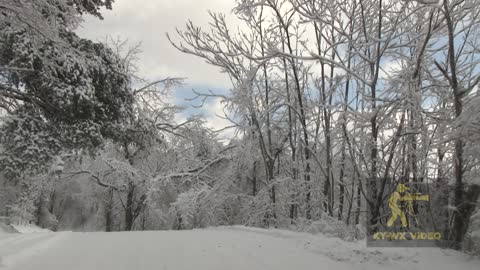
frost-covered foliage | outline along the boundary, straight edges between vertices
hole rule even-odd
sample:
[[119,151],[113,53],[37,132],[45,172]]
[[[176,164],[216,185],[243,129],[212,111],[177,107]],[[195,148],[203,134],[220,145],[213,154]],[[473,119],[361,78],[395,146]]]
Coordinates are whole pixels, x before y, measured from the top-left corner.
[[133,99],[130,83],[129,75],[125,73],[126,67],[124,61],[109,48],[103,44],[80,38],[73,31],[81,13],[90,13],[99,17],[99,8],[104,6],[110,8],[112,0],[80,1],[48,0],[30,1],[7,1],[1,5],[2,13],[0,20],[0,107],[8,113],[1,125],[1,143],[5,145],[5,150],[1,154],[1,166],[8,177],[18,177],[22,175],[34,174],[46,169],[54,156],[67,152],[83,149],[90,151],[101,145],[104,139],[118,137],[119,128],[132,113]]
[[212,189],[205,184],[199,184],[201,185],[196,185],[185,192],[180,194],[175,202],[171,204],[175,215],[178,215],[179,222],[178,226],[182,229],[203,228],[216,223],[214,220],[214,213],[212,207],[206,207],[206,203],[208,202],[208,197],[212,195]]
[[7,206],[8,208],[9,214],[12,218],[13,223],[21,225],[30,223],[35,221],[35,211],[36,209],[34,203],[34,199],[28,189],[25,185],[23,188],[24,189],[19,195],[14,203]]
[[2,117],[0,124],[0,172],[10,181],[4,181],[5,187],[13,191],[12,198],[1,208],[9,207],[11,215],[25,221],[33,221],[43,226],[55,228],[57,221],[51,212],[54,208],[55,199],[50,197],[59,183],[55,183],[64,171],[66,162],[78,162],[77,158],[88,155],[92,156],[109,140],[118,140],[125,132],[125,126],[135,117],[133,91],[126,61],[106,45],[78,37],[74,31],[82,20],[81,14],[90,14],[101,19],[100,8],[110,9],[114,0],[3,0],[0,4],[0,106]]
[[[242,27],[232,27],[224,14],[211,12],[209,30],[189,22],[169,40],[181,52],[199,57],[227,73],[232,82],[230,96],[196,92],[199,98],[218,98],[227,104],[227,115],[241,136],[233,158],[238,165],[231,183],[244,198],[242,217],[244,224],[266,227],[275,226],[286,227],[290,224],[325,222],[325,231],[350,230],[340,224],[359,224],[365,217],[364,205],[369,205],[369,223],[375,225],[382,221],[381,213],[388,179],[398,181],[451,184],[434,190],[453,190],[450,203],[458,210],[444,218],[452,220],[451,238],[458,250],[463,239],[474,202],[468,201],[476,197],[474,185],[478,178],[478,127],[479,103],[474,94],[480,81],[478,38],[480,34],[479,8],[474,1],[457,0],[432,2],[424,1],[327,1],[307,0],[289,1],[239,0],[232,12]],[[368,181],[375,178],[381,183],[367,196]],[[331,222],[335,218],[341,221],[336,225]],[[371,225],[370,234],[378,227]]]
[[459,118],[456,122],[455,126],[458,134],[464,138],[467,146],[465,149],[465,155],[469,157],[472,161],[471,166],[472,170],[468,172],[469,176],[469,184],[473,184],[480,185],[480,179],[479,175],[480,169],[480,119],[480,92],[477,90],[476,94],[467,96],[466,101],[466,105],[464,110]]
[[99,125],[91,121],[79,121],[66,124],[61,122],[56,124],[48,121],[35,112],[21,109],[15,115],[9,116],[2,126],[2,132],[0,136],[0,141],[4,145],[4,149],[0,155],[0,166],[7,177],[14,179],[20,179],[25,176],[30,176],[35,174],[44,173],[49,169],[46,165],[51,163],[55,157],[63,154],[67,151],[79,150],[84,149],[92,151],[102,143],[103,139]]
[[0,24],[2,27],[6,25],[11,25],[28,30],[32,36],[36,36],[39,38],[50,38],[54,39],[58,33],[58,26],[72,29],[76,27],[81,19],[80,15],[87,13],[102,19],[100,11],[101,8],[111,9],[114,0],[39,0],[32,1],[30,0],[2,0],[0,10],[2,11],[0,19]]
[[[185,137],[182,144],[185,148],[174,149],[178,139],[172,140],[165,135],[162,140],[154,140],[146,145],[141,144],[151,140],[139,140],[126,144],[111,142],[97,155],[93,157],[86,156],[79,160],[66,161],[61,176],[65,180],[56,183],[56,187],[51,194],[54,194],[53,213],[57,216],[60,229],[74,228],[78,230],[128,230],[153,229],[190,228],[217,224],[218,211],[212,212],[206,211],[216,204],[200,194],[197,199],[191,199],[203,191],[216,196],[204,181],[212,178],[212,170],[222,159],[212,158],[215,154],[204,140],[204,149],[211,153],[207,156],[198,154],[190,140],[196,140],[196,137]],[[190,160],[193,167],[186,167],[184,160]],[[192,217],[191,207],[200,211]],[[196,128],[192,126],[190,130],[185,130],[185,135]],[[202,215],[211,215],[206,220]],[[183,221],[177,218],[183,216]],[[202,190],[195,188],[202,186]]]
[[18,68],[2,74],[7,83],[3,85],[2,94],[7,97],[15,98],[39,108],[46,118],[64,121],[80,119],[90,119],[95,121],[118,120],[127,113],[132,100],[132,94],[129,90],[129,81],[128,76],[123,74],[124,68],[123,61],[104,45],[80,38],[71,32],[61,31],[62,43],[58,44],[52,41],[44,41],[41,45],[37,45],[24,30],[16,31],[12,29],[1,32],[1,44],[0,49],[3,53],[0,62],[4,66]]

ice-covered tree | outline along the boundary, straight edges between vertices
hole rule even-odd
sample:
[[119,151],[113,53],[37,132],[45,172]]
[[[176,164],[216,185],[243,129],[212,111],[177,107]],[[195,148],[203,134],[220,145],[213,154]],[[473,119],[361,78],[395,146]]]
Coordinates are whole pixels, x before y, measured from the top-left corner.
[[0,106],[6,113],[6,119],[2,125],[2,141],[4,148],[1,159],[1,163],[7,175],[14,176],[27,175],[41,171],[53,157],[63,151],[86,149],[91,150],[99,146],[104,138],[113,138],[118,127],[131,112],[133,100],[129,76],[125,72],[125,63],[106,45],[79,38],[73,31],[81,19],[80,15],[85,12],[100,16],[98,9],[103,6],[110,7],[112,1],[80,1],[46,0],[42,1],[5,1],[2,5],[2,14],[0,20],[0,49],[2,53],[0,57]]

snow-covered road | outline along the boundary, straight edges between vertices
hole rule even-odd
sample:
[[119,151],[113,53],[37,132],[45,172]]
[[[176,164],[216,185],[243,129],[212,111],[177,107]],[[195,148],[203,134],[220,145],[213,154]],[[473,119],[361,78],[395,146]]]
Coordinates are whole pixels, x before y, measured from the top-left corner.
[[145,269],[160,270],[168,269],[175,270],[237,270],[257,270],[346,269],[433,269],[437,270],[446,269],[452,270],[479,269],[480,260],[449,250],[421,248],[366,248],[364,242],[348,243],[337,239],[279,230],[263,230],[236,226],[187,231],[131,232],[105,233],[74,233],[68,232],[54,233],[10,234],[0,235],[0,269],[33,270],[92,270],[96,269],[107,270],[141,270]]

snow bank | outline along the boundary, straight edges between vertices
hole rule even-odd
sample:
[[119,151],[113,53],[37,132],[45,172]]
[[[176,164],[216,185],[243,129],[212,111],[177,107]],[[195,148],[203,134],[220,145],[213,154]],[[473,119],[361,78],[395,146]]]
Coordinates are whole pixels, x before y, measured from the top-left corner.
[[365,228],[359,224],[360,225],[347,225],[343,222],[335,218],[331,217],[325,215],[322,219],[315,221],[306,221],[300,222],[296,225],[289,229],[299,232],[307,232],[313,234],[321,234],[329,237],[333,237],[348,241],[353,241],[360,240],[365,238]]
[[12,226],[4,224],[5,223],[0,222],[0,234],[7,234],[16,233],[19,232],[15,230]]
[[305,252],[316,254],[320,257],[326,257],[336,262],[340,262],[352,266],[352,269],[368,269],[430,269],[478,269],[479,259],[475,257],[456,251],[448,249],[419,247],[411,248],[407,248],[375,247],[377,248],[366,247],[366,240],[349,241],[345,241],[337,237],[321,234],[313,234],[306,232],[296,232],[279,229],[265,229],[241,226],[226,226],[222,227],[213,227],[207,229],[216,231],[221,230],[230,231],[234,230],[277,238],[282,238],[288,240],[292,246],[301,247]]
[[11,226],[16,230],[21,233],[38,233],[53,232],[47,229],[41,228],[37,226],[32,224],[26,225],[16,225],[12,224]]

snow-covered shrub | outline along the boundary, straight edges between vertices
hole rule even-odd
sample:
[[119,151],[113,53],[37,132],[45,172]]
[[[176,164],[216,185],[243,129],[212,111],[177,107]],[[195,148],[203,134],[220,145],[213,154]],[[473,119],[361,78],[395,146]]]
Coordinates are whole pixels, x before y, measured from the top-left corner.
[[250,198],[250,200],[246,203],[243,206],[244,221],[242,223],[245,225],[264,228],[277,225],[273,216],[277,214],[272,203],[270,203],[269,191],[268,189],[264,189],[255,196]]
[[29,198],[28,194],[22,193],[17,199],[15,204],[8,206],[9,212],[9,216],[10,214],[13,223],[19,225],[23,225],[28,224],[34,220],[35,216],[35,211],[36,209],[34,205],[34,201]]
[[200,228],[215,224],[215,218],[212,211],[204,204],[208,204],[208,198],[211,194],[212,190],[207,184],[198,184],[187,191],[180,194],[175,202],[171,204],[172,213],[178,217],[178,224],[177,228],[182,229]]
[[477,255],[480,255],[480,209],[477,209],[475,213],[471,216],[471,224],[464,243],[466,249],[470,252]]
[[331,217],[327,215],[323,215],[320,220],[312,221],[303,220],[299,220],[296,227],[294,229],[298,231],[308,232],[314,234],[323,234],[330,237],[337,237],[344,240],[348,241],[352,241],[365,238],[365,229],[360,224],[356,225],[347,225],[345,222],[341,221],[334,217]]

